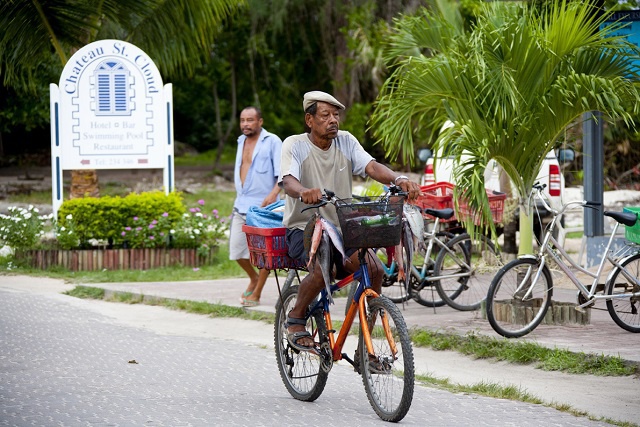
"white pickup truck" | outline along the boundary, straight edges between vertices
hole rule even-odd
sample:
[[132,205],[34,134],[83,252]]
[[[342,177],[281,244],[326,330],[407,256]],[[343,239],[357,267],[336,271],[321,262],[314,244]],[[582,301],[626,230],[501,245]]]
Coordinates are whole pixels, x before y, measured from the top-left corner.
[[[554,209],[562,207],[565,186],[565,182],[556,152],[552,149],[547,155],[535,181],[546,184],[545,190]],[[456,184],[452,175],[454,156],[444,156],[436,154],[436,160],[429,149],[423,149],[418,152],[419,159],[426,162],[421,182],[422,186],[444,181]],[[498,163],[492,160],[484,173],[485,188],[505,193],[507,189],[501,188],[499,177],[499,170]],[[540,220],[534,216],[534,232],[536,236],[541,236],[545,226],[552,220],[551,214],[541,204],[538,208]],[[566,161],[571,161],[574,156],[573,150],[565,149],[557,153]]]

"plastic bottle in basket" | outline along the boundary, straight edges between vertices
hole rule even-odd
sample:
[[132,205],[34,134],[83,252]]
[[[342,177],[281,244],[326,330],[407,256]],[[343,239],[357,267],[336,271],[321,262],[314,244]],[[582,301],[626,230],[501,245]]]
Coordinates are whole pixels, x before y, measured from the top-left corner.
[[395,215],[387,214],[383,214],[381,215],[377,215],[369,217],[365,217],[361,222],[361,225],[370,227],[374,226],[387,225],[393,225],[394,221],[397,217]]

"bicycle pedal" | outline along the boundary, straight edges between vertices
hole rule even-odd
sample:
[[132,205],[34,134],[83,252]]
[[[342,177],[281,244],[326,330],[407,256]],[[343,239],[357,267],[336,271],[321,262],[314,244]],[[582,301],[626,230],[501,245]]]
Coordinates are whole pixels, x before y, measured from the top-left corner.
[[576,311],[577,311],[584,314],[586,312],[585,308],[587,308],[591,306],[595,303],[595,300],[593,299],[590,300],[580,305],[574,307]]
[[347,361],[349,363],[355,368],[356,366],[355,362],[345,353],[344,353],[341,354],[342,358],[343,359]]

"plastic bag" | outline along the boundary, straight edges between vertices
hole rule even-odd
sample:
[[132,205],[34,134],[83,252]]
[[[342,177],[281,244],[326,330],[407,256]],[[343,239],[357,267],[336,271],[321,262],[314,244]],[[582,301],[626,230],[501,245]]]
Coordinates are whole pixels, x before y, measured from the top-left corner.
[[285,202],[283,200],[279,200],[265,207],[261,207],[253,206],[249,208],[246,217],[246,225],[255,227],[268,228],[275,228],[284,227],[283,223],[284,209]]

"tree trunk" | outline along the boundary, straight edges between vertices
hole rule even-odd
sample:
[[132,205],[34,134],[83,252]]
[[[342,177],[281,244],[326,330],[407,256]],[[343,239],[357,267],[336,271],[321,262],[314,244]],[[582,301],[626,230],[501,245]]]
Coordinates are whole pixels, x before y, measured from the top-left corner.
[[214,171],[218,169],[222,153],[224,149],[227,140],[231,134],[232,130],[236,128],[237,104],[237,87],[236,80],[235,63],[234,59],[230,59],[231,92],[231,117],[226,131],[222,136],[222,122],[220,116],[219,100],[217,90],[217,85],[214,85],[214,101],[216,113],[216,121],[218,129],[218,148],[214,167]]
[[219,102],[218,87],[217,83],[214,81],[213,86],[214,112],[216,127],[216,136],[218,141],[218,145],[217,150],[215,163],[213,169],[217,171],[221,154],[223,150],[225,143],[223,139],[222,124],[220,108]]
[[518,256],[533,254],[533,213],[529,206],[525,205],[529,201],[520,199],[519,229],[520,235],[519,249]]
[[86,196],[91,197],[100,197],[98,177],[97,170],[71,170],[71,181],[70,198],[82,198]]

